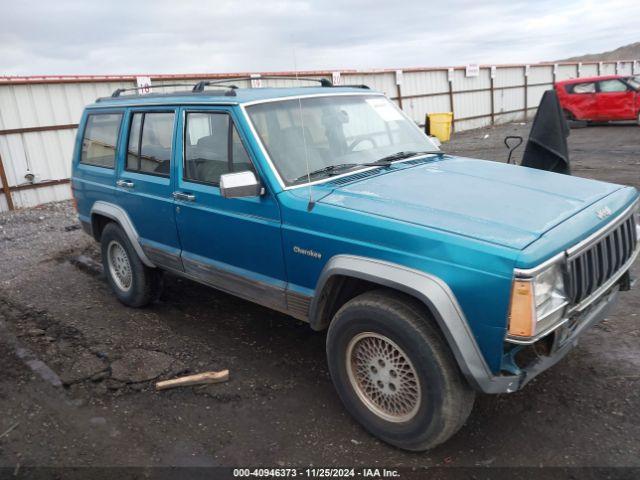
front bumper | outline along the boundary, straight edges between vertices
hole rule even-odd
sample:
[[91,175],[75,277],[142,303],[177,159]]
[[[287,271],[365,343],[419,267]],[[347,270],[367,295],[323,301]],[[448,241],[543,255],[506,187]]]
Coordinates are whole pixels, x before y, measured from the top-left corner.
[[[539,355],[525,367],[516,369],[518,373],[493,376],[482,384],[481,388],[484,393],[509,393],[519,390],[535,377],[561,360],[574,347],[578,344],[578,339],[583,333],[606,317],[611,307],[616,300],[622,283],[618,283],[605,293],[586,310],[573,317],[565,325],[553,332],[553,339],[547,354]],[[622,282],[629,282],[629,277],[623,278]],[[629,276],[628,271],[624,275]]]
[[[523,339],[507,337],[501,368],[502,372],[498,375],[491,374],[476,381],[481,390],[488,393],[512,392],[521,388],[536,376],[562,359],[577,343],[580,336],[588,329],[604,318],[621,290],[629,290],[632,284],[630,270],[635,261],[640,255],[640,234],[634,214],[640,202],[637,198],[624,212],[599,230],[563,253],[562,261],[566,264],[567,276],[572,278],[572,287],[568,295],[571,304],[565,310],[566,317],[536,337]],[[610,265],[618,267],[607,280]],[[533,275],[533,271],[519,271],[527,277]]]

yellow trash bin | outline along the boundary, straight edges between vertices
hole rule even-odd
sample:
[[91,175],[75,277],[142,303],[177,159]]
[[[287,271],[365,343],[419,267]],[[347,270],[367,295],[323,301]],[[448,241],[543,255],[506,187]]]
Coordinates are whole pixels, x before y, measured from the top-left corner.
[[428,133],[438,138],[442,142],[450,141],[453,119],[453,112],[447,112],[445,113],[432,113],[427,115],[429,128],[428,129]]

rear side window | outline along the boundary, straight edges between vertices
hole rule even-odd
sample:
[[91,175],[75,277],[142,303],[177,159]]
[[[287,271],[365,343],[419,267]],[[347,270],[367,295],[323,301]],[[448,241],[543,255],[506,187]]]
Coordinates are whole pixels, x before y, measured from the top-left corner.
[[172,151],[174,116],[174,112],[145,112],[143,113],[134,113],[132,118],[129,135],[127,155],[126,170],[161,176],[170,176],[170,162]]
[[87,118],[83,138],[80,163],[90,165],[108,168],[114,168],[116,153],[116,147],[122,115],[121,113],[115,113],[111,114],[90,114]]
[[600,92],[608,93],[609,92],[623,92],[627,90],[627,85],[619,80],[606,80],[599,83]]
[[567,86],[569,93],[577,94],[592,93],[596,93],[595,83],[580,83]]
[[220,113],[207,113],[189,112],[186,117],[185,144],[185,166],[184,179],[193,181],[217,185],[222,174],[249,170],[254,171],[252,164],[236,129],[228,114]]

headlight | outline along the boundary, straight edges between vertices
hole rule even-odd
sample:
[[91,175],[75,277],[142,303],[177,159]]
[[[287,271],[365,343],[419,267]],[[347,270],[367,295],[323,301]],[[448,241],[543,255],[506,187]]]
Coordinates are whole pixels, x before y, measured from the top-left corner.
[[563,319],[566,306],[568,302],[565,289],[562,267],[558,262],[528,278],[516,278],[513,283],[509,321],[509,328],[508,332],[510,336],[524,339],[534,337],[546,331]]
[[535,308],[537,324],[536,331],[540,332],[552,325],[562,318],[563,308],[567,304],[567,300],[561,266],[556,263],[542,272],[535,277],[533,283]]

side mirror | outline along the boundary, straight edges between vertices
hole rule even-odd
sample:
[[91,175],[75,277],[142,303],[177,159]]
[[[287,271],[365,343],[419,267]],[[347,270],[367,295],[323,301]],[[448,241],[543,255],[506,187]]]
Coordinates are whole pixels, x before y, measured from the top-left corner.
[[259,196],[264,193],[264,189],[252,171],[242,171],[244,172],[229,173],[221,175],[219,185],[221,195],[225,198],[230,198],[253,197]]

